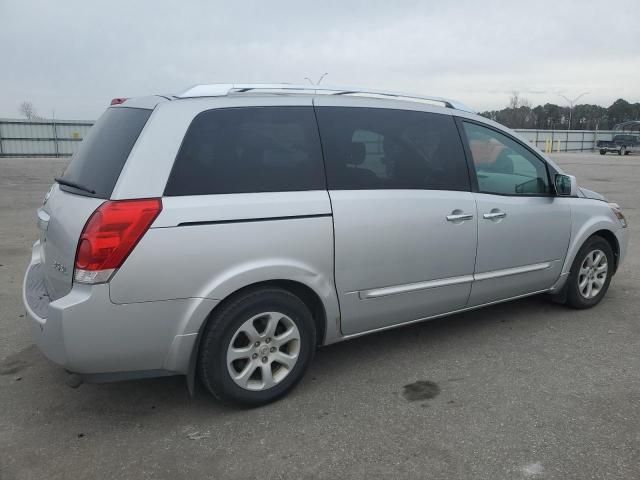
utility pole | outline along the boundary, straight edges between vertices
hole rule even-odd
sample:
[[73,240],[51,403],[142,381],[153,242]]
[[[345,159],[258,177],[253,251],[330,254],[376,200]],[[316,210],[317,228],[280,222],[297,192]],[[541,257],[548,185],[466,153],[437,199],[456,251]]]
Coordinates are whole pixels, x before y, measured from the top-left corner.
[[569,105],[569,121],[567,130],[571,130],[572,115],[572,111],[575,104],[580,98],[590,93],[591,92],[584,92],[579,95],[573,99],[569,99],[569,98],[561,94],[558,94],[567,101]]

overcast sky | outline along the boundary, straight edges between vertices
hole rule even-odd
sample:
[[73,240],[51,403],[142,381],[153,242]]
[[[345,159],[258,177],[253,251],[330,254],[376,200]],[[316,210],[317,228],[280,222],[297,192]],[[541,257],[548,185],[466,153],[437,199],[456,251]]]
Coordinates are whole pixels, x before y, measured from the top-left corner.
[[517,90],[534,105],[547,102],[563,103],[560,93],[572,98],[583,92],[590,92],[580,102],[608,105],[620,96],[632,102],[640,101],[640,13],[638,0],[609,2],[587,1],[420,1],[249,1],[98,1],[70,1],[0,0],[0,117],[19,117],[18,107],[22,100],[31,100],[40,115],[50,117],[53,109],[57,118],[90,119],[97,117],[113,97],[178,92],[193,84],[223,82],[278,82],[303,83],[306,76],[316,79],[326,71],[325,85],[355,85],[453,97],[479,110],[505,107],[511,91]]

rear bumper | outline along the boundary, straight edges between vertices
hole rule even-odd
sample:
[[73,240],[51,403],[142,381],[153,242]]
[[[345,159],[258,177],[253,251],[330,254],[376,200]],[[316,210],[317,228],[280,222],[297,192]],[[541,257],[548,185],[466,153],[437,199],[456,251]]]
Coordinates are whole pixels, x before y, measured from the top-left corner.
[[61,319],[59,315],[59,309],[53,309],[49,312],[51,304],[43,276],[44,266],[41,262],[39,240],[33,246],[32,258],[25,275],[22,292],[25,309],[31,324],[32,337],[40,349],[49,359],[58,364],[65,367],[69,364],[62,334]]
[[111,379],[140,377],[139,372],[150,372],[146,376],[156,376],[187,373],[191,353],[197,337],[197,329],[194,325],[194,317],[204,319],[217,302],[211,300],[195,298],[124,304],[113,304],[110,299],[108,284],[89,285],[75,284],[69,294],[50,302],[43,279],[37,241],[23,284],[23,299],[35,343],[50,360],[70,371],[84,375],[99,375],[95,378]]

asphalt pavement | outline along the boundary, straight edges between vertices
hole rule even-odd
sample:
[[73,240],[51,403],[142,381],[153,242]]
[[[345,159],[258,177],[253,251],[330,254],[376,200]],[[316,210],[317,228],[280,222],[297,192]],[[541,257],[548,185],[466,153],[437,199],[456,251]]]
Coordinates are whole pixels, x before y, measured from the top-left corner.
[[35,212],[54,176],[64,170],[64,159],[0,159],[0,479],[179,479],[183,478],[282,479],[640,479],[640,157],[574,153],[553,156],[581,185],[599,192],[622,206],[630,224],[631,240],[628,257],[613,280],[607,296],[597,308],[584,311],[571,310],[538,296],[364,337],[320,349],[306,377],[293,392],[279,402],[250,411],[221,405],[201,389],[191,398],[181,377],[70,387],[67,374],[44,358],[33,344],[21,299],[21,283],[36,233]]

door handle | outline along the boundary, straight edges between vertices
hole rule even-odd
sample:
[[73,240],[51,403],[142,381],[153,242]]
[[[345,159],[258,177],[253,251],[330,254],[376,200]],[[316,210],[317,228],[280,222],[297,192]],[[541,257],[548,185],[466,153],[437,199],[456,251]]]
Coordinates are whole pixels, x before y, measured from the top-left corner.
[[459,213],[461,214],[451,214],[446,216],[447,221],[452,222],[456,222],[461,221],[470,220],[473,218],[473,214]]
[[496,210],[489,213],[487,213],[483,214],[483,218],[486,219],[493,220],[505,218],[507,214],[503,211]]

